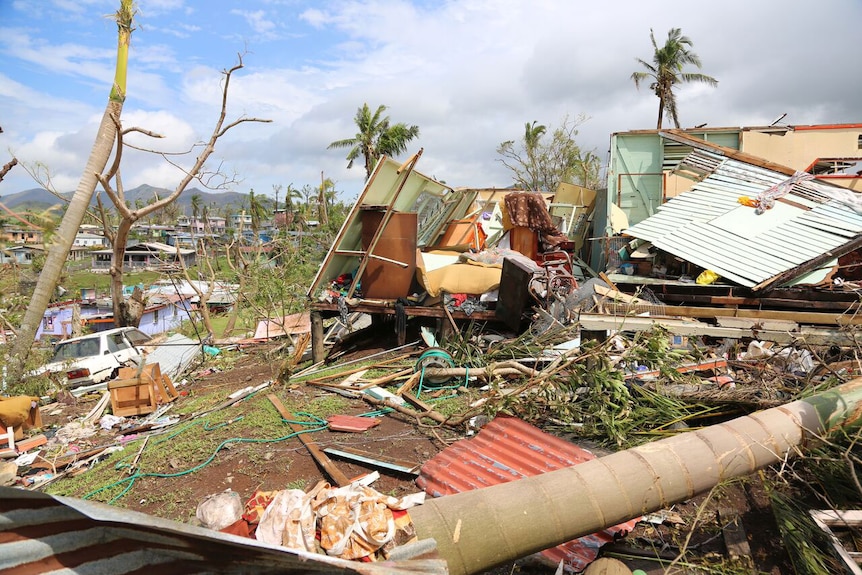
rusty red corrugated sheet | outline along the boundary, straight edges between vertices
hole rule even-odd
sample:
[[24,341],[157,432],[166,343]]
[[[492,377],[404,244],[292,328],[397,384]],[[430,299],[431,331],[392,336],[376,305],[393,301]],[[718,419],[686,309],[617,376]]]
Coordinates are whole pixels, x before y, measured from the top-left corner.
[[[500,415],[483,427],[475,437],[456,442],[422,465],[417,483],[428,495],[435,497],[468,491],[540,474],[594,459],[595,455],[585,449],[547,433],[517,418]],[[555,566],[563,559],[566,571],[581,571],[596,558],[600,547],[631,531],[638,521],[633,520],[543,551],[542,556]]]

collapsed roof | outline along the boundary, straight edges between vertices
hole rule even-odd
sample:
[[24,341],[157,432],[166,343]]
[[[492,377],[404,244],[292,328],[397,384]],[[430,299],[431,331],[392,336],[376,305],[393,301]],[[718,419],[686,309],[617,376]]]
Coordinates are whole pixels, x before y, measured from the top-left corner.
[[[836,258],[862,247],[862,202],[855,193],[828,183],[806,178],[789,168],[674,131],[662,132],[662,136],[694,147],[675,169],[675,173],[698,180],[691,190],[671,199],[659,207],[657,213],[624,231],[625,235],[651,242],[655,247],[756,291],[791,283],[824,265],[831,266]],[[740,197],[759,198],[775,196],[773,208],[760,210],[740,203]]]

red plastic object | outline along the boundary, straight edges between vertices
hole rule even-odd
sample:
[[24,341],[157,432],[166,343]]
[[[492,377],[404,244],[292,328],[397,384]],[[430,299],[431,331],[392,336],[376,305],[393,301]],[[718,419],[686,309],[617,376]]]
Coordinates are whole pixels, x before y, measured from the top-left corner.
[[377,418],[340,415],[334,415],[327,418],[330,430],[337,431],[360,433],[378,425],[380,422]]

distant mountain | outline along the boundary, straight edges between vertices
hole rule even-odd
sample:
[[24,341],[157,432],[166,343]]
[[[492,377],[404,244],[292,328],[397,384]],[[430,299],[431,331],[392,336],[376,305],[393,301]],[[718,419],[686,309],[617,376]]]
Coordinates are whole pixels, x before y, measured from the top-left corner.
[[[191,188],[184,191],[176,201],[181,212],[191,216],[191,197],[196,194],[201,196],[201,206],[210,206],[210,212],[218,211],[227,206],[234,206],[238,211],[243,203],[248,198],[247,194],[232,192],[213,193],[195,188]],[[25,191],[0,196],[0,202],[10,209],[20,213],[27,211],[41,212],[53,206],[64,203],[45,189],[34,188]],[[136,201],[140,199],[145,204],[152,200],[156,194],[160,199],[169,195],[173,191],[144,184],[126,191],[126,199],[134,206]],[[110,201],[102,191],[102,202],[110,206]],[[73,192],[61,194],[64,198],[72,198]],[[95,193],[91,205],[96,206]]]

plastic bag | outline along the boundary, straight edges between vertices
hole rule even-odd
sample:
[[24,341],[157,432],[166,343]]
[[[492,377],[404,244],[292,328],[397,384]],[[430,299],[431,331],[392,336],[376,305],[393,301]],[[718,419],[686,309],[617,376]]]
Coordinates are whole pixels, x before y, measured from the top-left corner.
[[223,492],[207,496],[198,506],[196,512],[196,516],[205,527],[218,531],[238,521],[242,516],[244,507],[238,493],[234,492],[229,488]]
[[720,277],[716,272],[709,270],[704,270],[696,279],[696,284],[701,285],[710,285],[716,282]]

